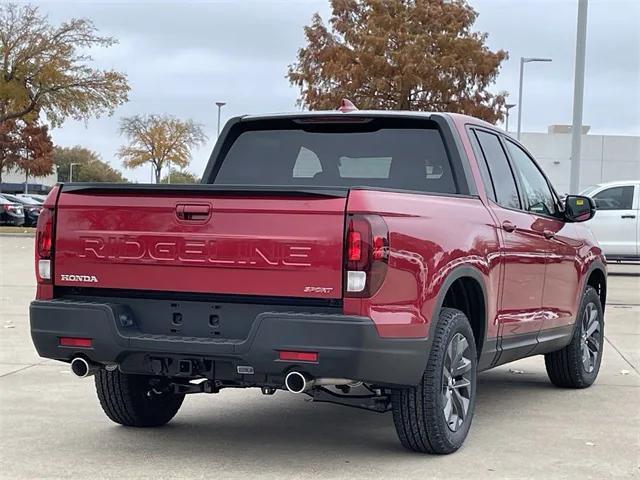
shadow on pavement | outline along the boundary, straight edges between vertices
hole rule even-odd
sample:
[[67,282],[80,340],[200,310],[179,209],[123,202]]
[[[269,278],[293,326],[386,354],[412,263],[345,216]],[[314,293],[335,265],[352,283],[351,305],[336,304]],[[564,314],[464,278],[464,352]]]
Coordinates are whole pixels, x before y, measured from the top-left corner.
[[[191,409],[179,413],[171,423],[161,429],[153,430],[132,429],[117,426],[101,428],[96,431],[103,439],[128,445],[136,449],[160,449],[198,461],[199,457],[211,455],[214,451],[217,459],[228,452],[246,451],[248,456],[259,448],[261,459],[268,458],[273,462],[291,462],[292,450],[300,461],[310,461],[316,455],[339,458],[348,457],[355,460],[359,457],[413,455],[402,447],[396,437],[391,413],[381,414],[321,403],[314,404],[279,391],[274,398],[256,399],[250,402],[252,409],[232,408],[226,403],[224,411],[215,410],[218,402],[229,402],[232,398],[214,397],[192,400],[209,400],[208,407],[200,401],[197,410]],[[482,418],[491,415],[497,404],[500,411],[506,412],[522,410],[524,402],[534,404],[549,396],[549,391],[557,389],[540,378],[509,378],[485,374],[480,377],[476,419],[472,432],[483,429]],[[499,422],[492,422],[491,428],[500,428]],[[422,460],[442,458],[421,456]],[[185,406],[193,399],[187,398]],[[508,423],[509,419],[504,417],[503,422]]]

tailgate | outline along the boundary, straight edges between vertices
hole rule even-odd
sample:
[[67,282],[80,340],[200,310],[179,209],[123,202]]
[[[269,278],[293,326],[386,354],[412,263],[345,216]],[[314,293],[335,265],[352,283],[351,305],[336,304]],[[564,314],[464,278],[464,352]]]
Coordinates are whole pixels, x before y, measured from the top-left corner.
[[271,190],[262,194],[252,191],[208,191],[196,185],[174,191],[158,186],[137,191],[132,188],[84,189],[64,186],[58,200],[56,217],[54,285],[111,289],[148,290],[335,299],[342,297],[343,245],[346,195],[291,192],[278,193]]

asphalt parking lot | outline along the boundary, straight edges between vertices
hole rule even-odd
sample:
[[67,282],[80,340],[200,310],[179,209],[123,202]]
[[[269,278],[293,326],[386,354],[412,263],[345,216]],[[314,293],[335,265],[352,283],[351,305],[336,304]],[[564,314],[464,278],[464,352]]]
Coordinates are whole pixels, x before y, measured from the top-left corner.
[[217,395],[189,395],[174,421],[164,428],[147,430],[125,428],[111,423],[103,414],[96,399],[92,380],[72,377],[66,365],[38,358],[29,336],[28,305],[35,293],[32,262],[33,238],[0,236],[0,478],[257,478],[587,478],[640,477],[640,275],[640,267],[611,267],[624,275],[610,275],[605,331],[607,339],[600,377],[591,389],[577,391],[556,389],[548,382],[542,357],[533,357],[481,374],[475,418],[467,443],[458,453],[444,457],[423,456],[405,451],[397,441],[390,414],[378,414],[325,404],[313,404],[300,397],[281,391],[267,398],[254,389],[224,391]]

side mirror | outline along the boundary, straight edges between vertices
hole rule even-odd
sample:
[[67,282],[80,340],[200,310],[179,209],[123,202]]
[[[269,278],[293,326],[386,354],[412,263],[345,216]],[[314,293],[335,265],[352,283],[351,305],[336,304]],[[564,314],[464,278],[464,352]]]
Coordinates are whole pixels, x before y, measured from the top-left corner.
[[595,215],[596,209],[595,201],[590,197],[575,195],[568,195],[565,199],[565,209],[564,216],[566,221],[571,222],[584,222],[590,220]]

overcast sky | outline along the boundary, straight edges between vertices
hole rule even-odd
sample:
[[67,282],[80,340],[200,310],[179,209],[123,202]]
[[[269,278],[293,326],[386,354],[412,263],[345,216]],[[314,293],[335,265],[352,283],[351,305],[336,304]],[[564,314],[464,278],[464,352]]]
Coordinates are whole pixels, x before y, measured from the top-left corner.
[[[294,111],[298,90],[289,86],[285,76],[287,65],[295,61],[297,49],[304,44],[303,27],[317,11],[326,19],[330,16],[329,0],[212,0],[204,2],[164,1],[80,2],[45,1],[37,3],[55,24],[71,16],[91,18],[102,34],[116,37],[120,43],[108,49],[97,49],[93,52],[97,65],[126,72],[131,86],[130,101],[118,109],[113,117],[91,120],[85,124],[70,121],[52,132],[54,143],[65,146],[81,145],[99,152],[103,159],[122,169],[114,153],[123,141],[117,133],[119,117],[135,114],[167,113],[203,123],[209,137],[207,145],[196,152],[189,170],[201,175],[215,139],[217,115],[214,101],[226,101],[222,120],[239,114]],[[488,43],[491,49],[506,49],[511,57],[504,64],[493,91],[510,91],[509,103],[517,103],[519,57],[553,57],[553,63],[527,64],[524,88],[523,131],[545,131],[548,124],[571,123],[577,0],[470,0],[479,15],[474,29],[489,33]],[[640,0],[589,0],[584,123],[592,127],[591,133],[606,134],[640,135]],[[123,171],[132,180],[149,181],[149,168]],[[513,109],[510,125],[515,130],[517,109]]]

